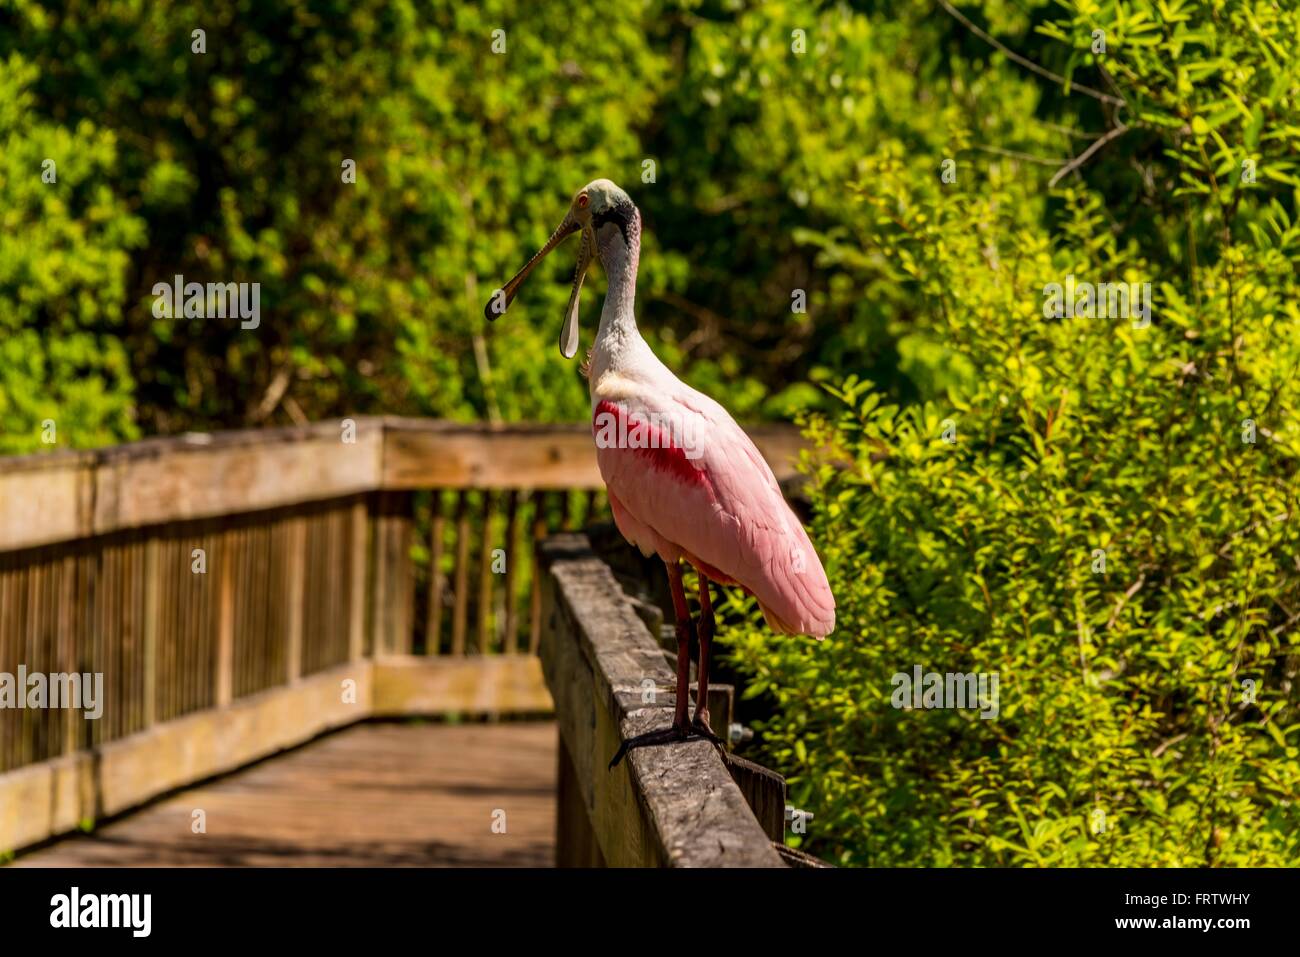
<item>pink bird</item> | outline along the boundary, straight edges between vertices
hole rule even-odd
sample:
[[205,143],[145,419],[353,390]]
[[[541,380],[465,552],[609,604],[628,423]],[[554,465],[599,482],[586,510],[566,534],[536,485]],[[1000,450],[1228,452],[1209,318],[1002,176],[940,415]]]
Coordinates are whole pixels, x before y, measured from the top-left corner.
[[[581,232],[578,262],[560,341],[561,354],[570,359],[577,353],[579,295],[594,252],[608,275],[608,288],[588,370],[597,458],[616,524],[624,537],[646,555],[657,554],[666,566],[674,608],[678,648],[674,721],[670,728],[628,738],[610,763],[612,769],[631,748],[701,738],[721,744],[710,730],[707,703],[709,652],[715,626],[709,584],[738,585],[756,597],[769,626],[778,633],[824,637],[834,629],[835,603],[823,567],[802,525],[787,504],[771,470],[751,440],[719,403],[683,383],[660,361],[640,335],[633,311],[641,232],[640,212],[624,191],[607,179],[596,179],[577,193],[566,216],[544,246],[489,302],[484,314],[490,321],[505,312],[533,267],[571,233]],[[694,629],[682,580],[683,560],[698,571],[700,607],[698,681],[694,719],[688,722],[689,642]]]

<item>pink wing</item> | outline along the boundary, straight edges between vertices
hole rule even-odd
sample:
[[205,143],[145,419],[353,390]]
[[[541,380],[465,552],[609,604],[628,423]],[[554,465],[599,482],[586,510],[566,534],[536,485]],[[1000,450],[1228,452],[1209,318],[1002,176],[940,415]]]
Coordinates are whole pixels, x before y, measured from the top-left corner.
[[620,532],[647,555],[656,552],[668,562],[684,557],[711,578],[726,583],[738,583],[756,596],[770,626],[780,632],[824,637],[834,629],[835,605],[824,570],[803,527],[788,506],[767,463],[746,435],[719,404],[694,391],[598,401],[592,418],[598,461]]

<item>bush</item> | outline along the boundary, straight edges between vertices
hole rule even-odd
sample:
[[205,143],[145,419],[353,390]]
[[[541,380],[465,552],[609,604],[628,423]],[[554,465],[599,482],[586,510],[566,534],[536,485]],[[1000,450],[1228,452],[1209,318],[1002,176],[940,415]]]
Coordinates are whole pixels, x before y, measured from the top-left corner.
[[[1300,858],[1300,723],[1295,682],[1300,660],[1300,390],[1294,275],[1300,260],[1290,159],[1297,144],[1294,69],[1274,48],[1299,25],[1295,14],[1184,3],[1162,24],[1150,4],[1101,4],[1039,32],[1067,39],[1106,29],[1115,91],[1128,100],[1130,130],[1114,141],[1135,170],[1127,184],[1093,168],[1049,191],[1050,167],[960,165],[957,184],[942,183],[937,156],[919,164],[900,150],[878,150],[859,190],[855,231],[816,239],[837,260],[852,263],[862,289],[891,285],[899,302],[892,319],[926,345],[913,351],[923,401],[902,408],[869,381],[850,376],[834,393],[842,411],[810,421],[810,435],[846,467],[813,463],[814,539],[823,551],[839,605],[838,632],[824,643],[774,638],[757,626],[733,634],[734,663],[776,710],[761,728],[768,759],[791,775],[792,802],[813,812],[808,847],[841,863],[880,865],[1294,865]],[[973,710],[895,709],[891,677],[922,671],[999,674],[1000,714],[985,721]],[[1154,303],[1150,325],[1126,318],[1044,317],[1045,289],[1073,274],[1078,280],[1152,282]],[[1258,182],[1241,181],[1242,156],[1257,160]]]
[[143,227],[111,184],[119,160],[115,136],[86,120],[69,129],[41,121],[34,113],[31,86],[39,71],[21,56],[0,57],[0,255],[0,454],[10,454],[60,442],[93,445],[135,436],[132,370],[121,336],[126,292],[124,276],[132,251],[143,243]]

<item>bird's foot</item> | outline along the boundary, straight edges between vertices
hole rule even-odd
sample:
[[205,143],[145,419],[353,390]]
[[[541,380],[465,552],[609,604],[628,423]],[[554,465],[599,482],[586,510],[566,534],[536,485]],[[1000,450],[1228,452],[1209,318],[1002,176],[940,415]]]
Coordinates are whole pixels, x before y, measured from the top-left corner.
[[713,732],[710,723],[708,711],[697,709],[691,724],[692,733],[702,739],[707,740],[725,755],[727,744]]
[[706,727],[700,727],[693,723],[684,727],[675,724],[665,729],[643,733],[624,740],[608,766],[610,770],[616,767],[630,751],[640,747],[655,746],[701,739],[710,741],[717,746],[721,746],[721,741]]

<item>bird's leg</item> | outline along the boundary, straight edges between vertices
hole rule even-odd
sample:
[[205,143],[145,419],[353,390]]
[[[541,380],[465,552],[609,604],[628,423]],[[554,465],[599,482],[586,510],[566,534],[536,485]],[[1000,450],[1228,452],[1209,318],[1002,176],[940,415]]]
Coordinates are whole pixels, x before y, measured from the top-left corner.
[[674,608],[675,626],[677,641],[677,665],[675,706],[673,727],[685,731],[688,727],[690,647],[690,639],[693,626],[682,581],[680,565],[675,561],[667,568]]
[[665,744],[697,738],[706,738],[716,744],[721,744],[706,727],[703,731],[689,722],[689,691],[690,635],[693,627],[682,582],[680,565],[676,562],[666,563],[674,608],[676,634],[678,643],[675,710],[673,723],[669,728],[637,735],[622,742],[609,767],[614,768],[619,764],[628,751],[640,747]]
[[699,658],[697,672],[696,708],[692,724],[698,729],[712,734],[708,706],[708,676],[710,660],[711,641],[714,633],[715,621],[711,604],[711,597],[707,578],[702,572],[699,576],[699,590],[700,612],[698,633],[699,639]]

